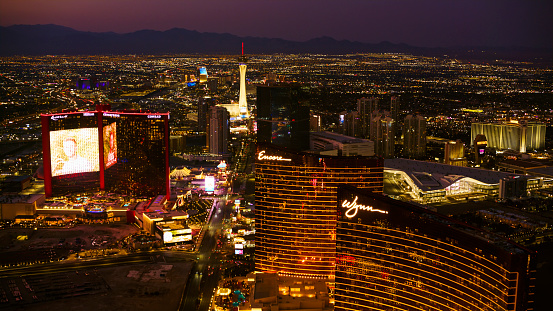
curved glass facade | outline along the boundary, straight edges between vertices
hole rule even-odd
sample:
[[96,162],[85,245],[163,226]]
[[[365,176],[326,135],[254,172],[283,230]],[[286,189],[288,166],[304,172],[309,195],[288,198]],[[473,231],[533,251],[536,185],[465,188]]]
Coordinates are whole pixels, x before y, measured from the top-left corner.
[[333,157],[314,154],[292,152],[269,145],[261,146],[257,148],[256,161],[256,208],[255,212],[256,234],[255,266],[257,271],[275,271],[283,274],[327,278],[333,278],[335,263],[336,205],[337,186],[344,184],[354,184],[359,187],[382,193],[383,181],[382,160],[378,158],[358,157]]
[[[351,188],[340,190],[338,202],[336,288],[335,310],[531,310],[530,294],[535,254],[488,232],[480,231],[421,208],[387,198],[365,193]],[[351,210],[354,206],[356,214],[352,216]]]

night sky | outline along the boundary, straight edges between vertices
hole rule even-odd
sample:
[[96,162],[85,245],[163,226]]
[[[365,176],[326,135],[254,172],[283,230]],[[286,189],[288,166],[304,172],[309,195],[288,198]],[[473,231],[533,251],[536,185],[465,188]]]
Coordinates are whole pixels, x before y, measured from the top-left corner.
[[474,46],[502,46],[553,47],[553,0],[278,0],[95,0],[91,1],[53,0],[0,0],[0,26],[7,26],[17,24],[56,24],[84,31],[125,33],[143,29],[166,30],[177,27],[204,32],[229,33],[241,36],[271,37],[302,41],[322,36],[372,43],[387,41],[427,47]]

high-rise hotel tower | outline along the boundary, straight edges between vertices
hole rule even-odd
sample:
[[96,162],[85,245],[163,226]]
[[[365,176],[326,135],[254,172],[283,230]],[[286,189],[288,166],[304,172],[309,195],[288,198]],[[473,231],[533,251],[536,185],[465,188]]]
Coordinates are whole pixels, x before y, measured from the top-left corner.
[[324,156],[316,154],[298,152],[268,144],[259,144],[257,148],[255,168],[256,176],[256,208],[255,212],[256,232],[255,267],[257,271],[274,271],[284,275],[311,277],[330,279],[334,278],[335,256],[337,189],[339,185],[348,184],[381,193],[383,188],[383,160],[379,158],[355,156]]
[[338,192],[338,211],[336,249],[335,310],[483,310],[488,311],[533,310],[532,296],[535,274],[535,253],[502,237],[469,226],[444,216],[414,205],[344,185]]

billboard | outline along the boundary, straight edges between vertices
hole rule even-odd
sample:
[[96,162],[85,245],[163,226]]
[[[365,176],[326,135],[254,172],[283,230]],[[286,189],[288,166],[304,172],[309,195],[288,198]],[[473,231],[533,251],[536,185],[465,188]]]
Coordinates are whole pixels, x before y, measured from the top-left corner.
[[206,176],[205,179],[205,191],[208,192],[213,192],[215,188],[215,177],[213,176]]
[[192,236],[191,234],[185,235],[173,235],[173,232],[169,231],[165,231],[164,233],[163,231],[163,240],[165,244],[176,243],[190,241],[192,240]]
[[116,127],[116,123],[115,122],[103,127],[104,161],[104,168],[106,169],[114,165],[117,161],[117,150]]
[[52,163],[51,168],[52,177],[70,174],[90,172],[94,172],[99,171],[99,157],[98,128],[78,128],[80,129],[60,130],[50,132],[50,141],[51,159]]

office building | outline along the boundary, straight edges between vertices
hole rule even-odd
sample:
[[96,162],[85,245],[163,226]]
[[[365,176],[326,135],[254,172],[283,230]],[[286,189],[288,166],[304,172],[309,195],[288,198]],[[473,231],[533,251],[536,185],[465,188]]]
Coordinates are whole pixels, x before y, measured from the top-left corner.
[[356,110],[339,116],[342,117],[343,115],[343,122],[341,122],[342,126],[342,133],[349,136],[358,137],[362,137],[361,132],[361,124],[359,116],[359,114]]
[[200,67],[199,70],[199,82],[202,83],[206,83],[208,80],[208,75],[206,67]]
[[487,140],[487,146],[499,150],[514,150],[523,153],[533,150],[542,150],[545,146],[545,139],[546,125],[542,123],[510,121],[512,122],[492,123],[473,123],[471,126],[471,142],[475,141],[477,135],[484,135]]
[[532,305],[536,265],[535,253],[504,238],[466,225],[418,206],[347,186],[339,189],[337,204],[338,212],[336,249],[335,310],[533,310]]
[[310,131],[314,131],[317,132],[321,130],[321,115],[310,114]]
[[473,145],[475,156],[475,166],[480,166],[482,163],[482,158],[485,157],[485,150],[487,146],[487,140],[484,134],[479,134],[477,135],[476,135],[473,141]]
[[208,112],[209,108],[213,105],[213,102],[212,98],[208,97],[202,97],[198,100],[197,109],[197,121],[198,125],[197,128],[198,132],[206,132],[207,128],[208,120]]
[[108,107],[99,107],[97,111],[76,112],[56,114],[41,114],[43,147],[43,164],[46,196],[102,190],[140,196],[170,195],[168,158],[169,158],[169,113],[140,113],[107,111]]
[[525,176],[511,176],[502,178],[499,182],[499,199],[518,198],[528,195],[528,182],[529,178]]
[[465,146],[461,140],[457,140],[455,141],[449,141],[445,143],[444,148],[444,164],[450,165],[461,166],[467,166],[467,160],[465,156]]
[[395,122],[399,121],[399,114],[400,104],[399,97],[395,96],[392,96],[390,99],[390,111],[391,117]]
[[230,133],[229,120],[230,120],[228,111],[222,107],[217,106],[209,108],[209,152],[213,154],[228,154],[228,140]]
[[334,275],[335,259],[336,193],[338,185],[351,184],[377,192],[382,192],[383,183],[382,174],[382,159],[356,156],[349,157],[337,156],[327,156],[293,151],[278,146],[258,144],[255,165],[256,180],[255,195],[256,202],[255,217],[256,228],[255,265],[256,271],[271,271],[286,275],[331,279]]
[[377,113],[372,120],[370,129],[371,131],[370,140],[374,142],[375,150],[375,155],[386,158],[392,158],[394,155],[395,142],[393,128],[394,121],[389,117],[387,112],[385,110],[384,113]]
[[308,91],[298,86],[288,85],[265,86],[257,86],[257,124],[258,128],[257,139],[259,143],[269,143],[299,151],[309,149],[309,123],[310,119],[309,112]]
[[426,121],[423,116],[419,116],[407,115],[404,120],[403,129],[403,135],[404,139],[403,150],[404,157],[411,158],[423,158],[426,154]]
[[[371,134],[371,122],[374,116],[373,115],[378,109],[378,99],[374,97],[368,98],[363,97],[357,100],[357,111],[359,119],[359,127],[358,132],[353,136],[364,138],[369,138]],[[348,135],[353,135],[352,133],[348,133]]]

